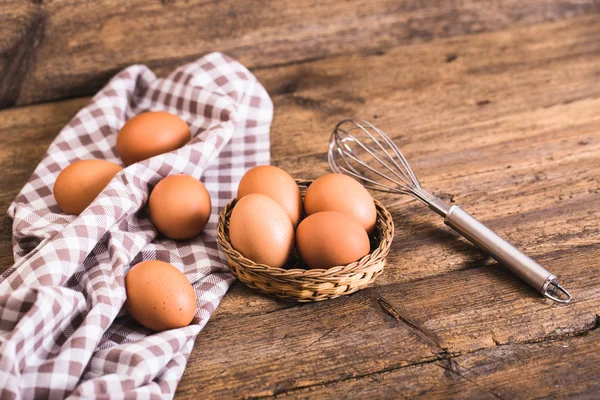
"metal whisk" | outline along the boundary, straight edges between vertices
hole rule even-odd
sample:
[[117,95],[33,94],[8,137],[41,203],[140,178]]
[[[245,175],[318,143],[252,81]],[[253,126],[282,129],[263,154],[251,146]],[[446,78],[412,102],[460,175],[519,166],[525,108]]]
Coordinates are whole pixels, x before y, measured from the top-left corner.
[[568,291],[560,285],[556,276],[552,274],[477,220],[457,205],[450,205],[423,189],[407,161],[393,141],[382,131],[366,121],[349,119],[339,122],[331,136],[328,154],[329,165],[334,172],[346,174],[359,180],[367,188],[380,191],[411,195],[425,204],[431,209],[444,218],[445,223],[471,242],[485,251],[495,259],[506,266],[527,283],[543,295],[559,303],[568,303],[573,299]]

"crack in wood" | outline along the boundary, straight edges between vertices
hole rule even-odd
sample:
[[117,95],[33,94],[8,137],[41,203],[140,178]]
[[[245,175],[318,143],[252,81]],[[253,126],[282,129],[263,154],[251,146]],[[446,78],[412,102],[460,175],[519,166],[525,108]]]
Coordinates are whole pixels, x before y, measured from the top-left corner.
[[451,375],[454,375],[470,383],[479,389],[485,392],[490,394],[494,397],[500,400],[505,400],[504,398],[490,389],[483,387],[471,379],[467,377],[458,370],[458,364],[454,358],[445,360],[446,364],[451,364],[449,365],[445,365],[438,363],[433,363],[433,365],[437,366],[443,369]]
[[442,353],[446,353],[448,349],[441,346],[439,338],[432,332],[406,316],[401,314],[391,303],[382,296],[380,294],[377,298],[378,303],[384,312],[393,317],[396,321],[401,322],[408,326],[411,332],[412,332],[429,344],[436,348]]
[[[444,375],[448,377],[452,377],[454,375],[459,375],[458,368],[458,363],[455,359],[451,358],[450,358],[440,361],[444,363],[445,364],[441,365],[445,370]],[[439,365],[437,364],[433,363],[435,364],[433,365]]]
[[595,319],[589,326],[577,331],[563,333],[563,334],[545,336],[545,337],[530,339],[521,341],[501,343],[496,346],[518,345],[531,344],[543,343],[563,340],[575,337],[587,336],[591,332],[597,330],[600,326],[600,315],[596,313]]
[[[376,375],[389,373],[398,370],[415,366],[430,364],[435,364],[447,370],[446,366],[439,365],[439,361],[446,362],[459,357],[476,353],[489,349],[491,347],[483,347],[472,350],[461,352],[440,352],[435,356],[430,358],[426,358],[410,363],[404,363],[389,367],[376,371],[334,379],[314,384],[304,385],[275,390],[268,395],[253,396],[247,397],[250,399],[260,399],[276,397],[285,395],[300,391],[330,386],[339,383],[354,381],[370,377]],[[506,343],[496,345],[499,347],[522,345],[530,345],[549,342],[565,340],[574,337],[584,336],[600,327],[600,315],[595,313],[595,321],[588,327],[579,331],[560,335],[549,336],[533,341],[526,341]],[[454,364],[450,364],[450,368],[449,373],[457,373],[457,364],[454,360]],[[489,392],[499,399],[504,400],[500,395]],[[459,373],[462,378],[467,379]]]
[[349,381],[362,379],[380,373],[385,373],[394,371],[400,369],[418,365],[422,365],[434,363],[439,361],[443,358],[437,357],[433,357],[431,358],[426,358],[413,363],[404,364],[399,366],[388,367],[377,372],[360,374],[355,375],[338,379],[334,379],[315,384],[298,386],[286,389],[274,390],[271,395],[252,396],[247,399],[262,399],[272,397],[276,397],[289,394],[295,392],[308,389],[329,386],[338,383]]
[[332,328],[328,330],[323,334],[315,340],[308,345],[307,348],[309,348],[313,346],[314,344],[319,342],[331,334],[335,329],[336,328]]

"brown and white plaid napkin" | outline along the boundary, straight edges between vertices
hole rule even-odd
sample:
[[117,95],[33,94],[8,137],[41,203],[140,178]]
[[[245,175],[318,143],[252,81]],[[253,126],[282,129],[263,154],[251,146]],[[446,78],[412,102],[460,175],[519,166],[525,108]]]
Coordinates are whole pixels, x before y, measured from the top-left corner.
[[[203,328],[233,280],[217,245],[216,228],[219,210],[234,197],[241,176],[249,167],[269,163],[269,130],[272,117],[272,103],[266,91],[244,66],[220,53],[213,53],[179,68],[160,80],[144,65],[134,65],[117,74],[60,133],[8,211],[13,220],[13,239],[15,263],[0,279],[0,399],[125,398],[129,399],[168,398],[173,396],[198,333]],[[60,171],[72,162],[82,159],[104,159],[121,164],[115,150],[117,133],[127,119],[147,110],[172,112],[190,124],[193,140],[181,149],[129,166],[117,175],[93,203],[79,216],[64,215],[53,198],[53,185]],[[197,296],[197,311],[191,326],[155,334],[138,324],[122,309],[126,298],[124,278],[130,266],[150,258],[166,261],[183,271],[193,285]],[[192,240],[175,242],[158,236],[147,216],[145,206],[151,188],[166,175],[186,173],[203,181],[213,199],[213,212],[204,233]]]

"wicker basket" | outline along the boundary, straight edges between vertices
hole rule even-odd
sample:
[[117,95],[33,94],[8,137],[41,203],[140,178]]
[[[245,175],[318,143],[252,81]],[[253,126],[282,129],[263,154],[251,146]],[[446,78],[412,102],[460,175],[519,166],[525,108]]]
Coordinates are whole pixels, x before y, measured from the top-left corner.
[[[375,229],[370,236],[371,246],[371,252],[360,260],[344,266],[338,266],[327,269],[306,269],[296,250],[289,264],[288,269],[278,268],[256,263],[246,258],[231,246],[229,236],[229,218],[236,203],[235,199],[223,208],[218,223],[218,241],[221,248],[225,253],[230,267],[234,275],[248,286],[265,294],[287,300],[302,302],[309,302],[325,300],[352,293],[370,284],[383,270],[394,234],[394,229],[392,217],[382,204],[374,199],[377,211],[377,221]],[[296,180],[303,194],[312,181]]]

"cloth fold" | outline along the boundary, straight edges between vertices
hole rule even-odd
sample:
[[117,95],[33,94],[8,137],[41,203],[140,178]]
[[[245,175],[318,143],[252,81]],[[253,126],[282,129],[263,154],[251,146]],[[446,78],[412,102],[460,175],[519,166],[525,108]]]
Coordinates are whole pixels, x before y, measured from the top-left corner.
[[[15,264],[0,277],[0,398],[159,398],[173,397],[198,333],[205,325],[233,280],[216,240],[218,213],[234,196],[241,176],[250,167],[269,163],[269,135],[273,106],[268,94],[252,74],[238,62],[220,53],[211,53],[196,61],[180,67],[164,78],[158,78],[144,65],[134,65],[120,72],[73,118],[52,143],[47,153],[8,210],[8,215],[13,218],[13,248]],[[120,172],[80,216],[65,215],[56,204],[52,189],[58,174],[72,162],[82,159],[105,159],[122,165],[115,150],[116,135],[127,119],[145,111],[166,111],[178,115],[190,125],[192,141],[180,149],[131,165]],[[137,324],[123,309],[125,298],[124,277],[131,266],[150,258],[168,262],[182,270],[192,284],[197,295],[197,311],[189,327],[155,333]],[[184,173],[202,180],[211,195],[213,209],[208,225],[198,237],[185,241],[172,241],[158,235],[148,217],[145,205],[152,187],[165,176]]]

